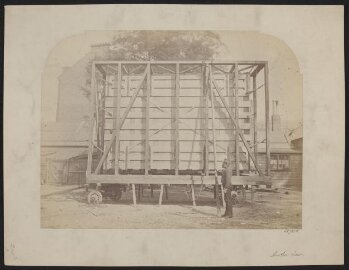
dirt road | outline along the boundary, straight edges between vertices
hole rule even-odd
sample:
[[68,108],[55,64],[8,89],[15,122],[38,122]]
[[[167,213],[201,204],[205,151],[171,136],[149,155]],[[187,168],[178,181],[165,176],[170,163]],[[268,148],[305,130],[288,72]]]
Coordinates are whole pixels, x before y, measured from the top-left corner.
[[168,188],[168,200],[164,198],[163,205],[158,206],[159,189],[154,190],[154,197],[151,198],[149,189],[145,189],[141,201],[137,206],[133,206],[131,190],[124,193],[119,202],[105,201],[98,206],[88,205],[86,199],[86,190],[73,186],[55,186],[43,185],[41,191],[41,227],[46,228],[102,228],[155,229],[159,228],[168,229],[200,228],[201,229],[210,228],[223,229],[227,228],[252,229],[301,229],[301,192],[290,189],[280,189],[271,192],[256,191],[253,203],[250,199],[250,194],[247,194],[245,202],[240,194],[238,197],[239,202],[234,208],[234,218],[228,219],[218,217],[212,191],[204,190],[200,192],[200,187],[196,188],[197,206],[193,209],[191,200],[184,186],[172,186]]

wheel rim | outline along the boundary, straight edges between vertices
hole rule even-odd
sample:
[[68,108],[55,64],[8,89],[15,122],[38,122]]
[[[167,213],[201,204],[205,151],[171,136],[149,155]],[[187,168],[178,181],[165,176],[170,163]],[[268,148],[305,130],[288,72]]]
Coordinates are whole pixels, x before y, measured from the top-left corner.
[[100,193],[101,192],[95,191],[93,191],[89,193],[88,198],[88,202],[91,204],[98,204],[102,202],[102,197]]

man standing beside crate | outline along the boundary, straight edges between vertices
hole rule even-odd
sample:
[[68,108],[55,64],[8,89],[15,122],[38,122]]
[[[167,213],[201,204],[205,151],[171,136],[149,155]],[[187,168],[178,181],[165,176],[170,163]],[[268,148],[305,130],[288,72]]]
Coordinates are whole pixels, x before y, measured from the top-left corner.
[[221,217],[225,217],[232,218],[233,214],[232,203],[233,205],[231,193],[232,191],[231,179],[232,173],[231,162],[229,162],[226,158],[223,162],[222,167],[222,174],[221,181],[223,186],[224,192],[224,198],[226,203],[226,207],[224,215]]

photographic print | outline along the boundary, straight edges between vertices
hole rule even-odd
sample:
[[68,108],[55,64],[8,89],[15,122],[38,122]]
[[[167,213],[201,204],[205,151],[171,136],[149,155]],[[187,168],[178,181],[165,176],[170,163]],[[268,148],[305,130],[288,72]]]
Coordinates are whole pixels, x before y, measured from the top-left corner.
[[278,229],[300,229],[302,225],[302,74],[296,57],[286,43],[270,35],[250,31],[89,31],[61,41],[50,53],[43,73],[41,138],[41,227],[46,228],[128,228],[177,229],[181,228]]

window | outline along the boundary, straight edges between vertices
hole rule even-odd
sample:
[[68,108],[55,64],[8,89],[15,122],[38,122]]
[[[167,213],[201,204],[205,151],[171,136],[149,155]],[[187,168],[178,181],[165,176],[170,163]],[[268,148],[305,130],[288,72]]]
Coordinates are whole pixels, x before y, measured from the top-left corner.
[[244,123],[250,123],[250,118],[244,118]]
[[244,96],[243,99],[243,101],[249,101],[249,96]]
[[270,160],[270,164],[271,170],[278,171],[284,171],[289,170],[289,156],[286,154],[272,154]]
[[244,107],[243,110],[243,112],[249,112],[249,107]]
[[250,134],[250,130],[248,129],[244,129],[243,131],[245,135],[249,135]]

